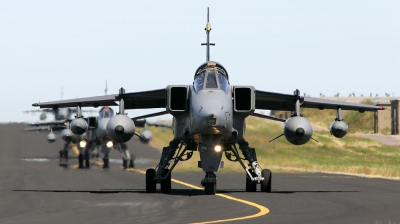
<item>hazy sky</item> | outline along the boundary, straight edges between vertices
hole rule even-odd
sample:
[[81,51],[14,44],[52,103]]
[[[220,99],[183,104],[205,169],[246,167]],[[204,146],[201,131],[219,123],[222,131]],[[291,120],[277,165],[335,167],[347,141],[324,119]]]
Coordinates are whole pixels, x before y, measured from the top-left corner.
[[[400,0],[369,1],[365,0],[305,1],[170,1],[58,1],[50,0],[22,1],[14,0],[0,2],[0,72],[1,80],[0,99],[5,108],[1,111],[0,122],[13,121],[35,121],[40,115],[26,115],[21,112],[31,109],[34,102],[60,100],[63,88],[63,99],[103,95],[106,79],[108,83],[109,94],[116,93],[121,86],[128,92],[142,91],[163,88],[171,84],[191,84],[196,68],[205,61],[205,47],[199,44],[205,40],[206,9],[210,6],[211,41],[217,44],[211,48],[211,59],[220,62],[228,71],[231,85],[251,85],[260,90],[287,93],[291,93],[296,89],[315,97],[322,93],[329,97],[339,92],[343,97],[351,93],[368,95],[372,93],[383,96],[386,92],[400,97]],[[128,110],[130,117],[148,112]]]

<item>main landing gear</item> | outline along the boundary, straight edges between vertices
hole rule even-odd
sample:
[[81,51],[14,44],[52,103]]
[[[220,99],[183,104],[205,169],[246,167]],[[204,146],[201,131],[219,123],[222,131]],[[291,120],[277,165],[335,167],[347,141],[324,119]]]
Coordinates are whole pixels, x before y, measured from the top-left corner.
[[[171,175],[172,171],[176,165],[180,161],[185,161],[191,158],[194,152],[189,150],[194,150],[197,148],[192,148],[193,144],[186,145],[182,151],[182,149],[185,144],[177,141],[171,141],[169,147],[164,147],[162,153],[160,161],[156,169],[149,168],[146,172],[146,193],[155,193],[157,190],[157,184],[159,183],[161,186],[161,193],[171,193]],[[169,169],[170,161],[173,160],[172,166]],[[175,151],[179,148],[178,152]]]
[[[260,184],[261,192],[271,193],[272,174],[269,169],[261,169],[257,161],[256,153],[254,148],[249,148],[247,141],[243,141],[238,143],[239,144],[239,148],[242,152],[245,158],[244,159],[240,157],[237,149],[236,145],[232,145],[231,149],[232,153],[227,151],[226,150],[225,154],[228,160],[233,161],[238,161],[246,172],[246,189],[245,187],[246,192],[257,192],[257,184]],[[247,169],[242,160],[248,160],[250,168]],[[232,160],[232,154],[236,158]]]
[[135,167],[134,164],[134,160],[133,158],[129,159],[124,159],[123,157],[122,161],[123,159],[123,169],[133,168]]
[[205,190],[205,194],[208,195],[215,195],[216,193],[216,185],[217,179],[215,174],[213,173],[215,172],[206,172],[206,176],[205,177],[201,182],[202,186],[204,186]]
[[64,148],[63,149],[59,151],[59,153],[60,157],[59,155],[60,166],[66,168],[68,167],[68,162],[69,158],[68,154],[70,145],[70,143],[68,142],[64,144]]

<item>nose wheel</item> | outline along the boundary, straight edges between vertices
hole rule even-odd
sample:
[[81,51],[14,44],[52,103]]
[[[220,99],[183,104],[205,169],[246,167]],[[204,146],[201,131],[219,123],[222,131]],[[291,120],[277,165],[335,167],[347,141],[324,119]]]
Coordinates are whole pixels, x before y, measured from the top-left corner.
[[216,193],[216,182],[214,183],[206,183],[204,187],[205,187],[205,194],[208,195],[215,195]]
[[216,193],[216,187],[217,179],[215,174],[213,173],[215,172],[206,172],[206,176],[205,177],[201,182],[201,183],[204,187],[206,196],[207,195],[215,195]]

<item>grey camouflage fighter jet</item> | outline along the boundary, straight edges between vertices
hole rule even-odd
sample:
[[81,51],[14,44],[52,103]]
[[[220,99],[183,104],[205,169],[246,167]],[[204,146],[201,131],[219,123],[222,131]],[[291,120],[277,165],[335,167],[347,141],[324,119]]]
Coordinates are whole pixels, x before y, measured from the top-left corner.
[[[130,168],[134,168],[134,160],[131,156],[127,147],[126,143],[120,143],[114,142],[109,138],[107,136],[106,131],[106,127],[109,121],[114,115],[113,109],[107,106],[105,106],[100,109],[98,117],[89,117],[84,119],[88,125],[88,129],[82,134],[82,138],[79,142],[79,148],[80,153],[78,157],[79,164],[79,168],[89,168],[90,153],[97,148],[101,148],[101,152],[104,154],[103,161],[103,168],[109,168],[109,154],[111,149],[116,149],[121,153],[123,164],[124,169]],[[85,166],[82,164],[85,160]],[[71,125],[71,129],[73,128]]]
[[[135,128],[134,120],[167,114],[171,114],[173,118],[172,126],[174,137],[167,146],[163,148],[159,164],[155,168],[146,170],[146,192],[157,192],[157,184],[161,184],[161,192],[168,194],[171,190],[171,173],[179,161],[189,160],[197,150],[201,156],[198,165],[205,173],[205,177],[201,182],[205,189],[205,194],[215,194],[217,181],[215,173],[220,167],[223,154],[231,161],[239,162],[246,173],[246,180],[245,189],[249,192],[256,191],[259,183],[262,192],[271,192],[271,171],[267,169],[261,169],[258,163],[255,149],[250,146],[245,137],[245,117],[254,116],[284,122],[283,134],[277,137],[284,136],[291,144],[300,145],[307,143],[312,137],[313,130],[309,121],[300,114],[302,108],[332,109],[338,112],[335,120],[330,127],[332,135],[338,138],[345,137],[348,127],[342,118],[342,110],[356,110],[360,112],[381,110],[381,107],[358,104],[301,96],[299,90],[295,91],[293,95],[257,90],[252,86],[238,86],[230,84],[227,70],[219,63],[215,61],[210,61],[209,51],[211,44],[208,37],[212,28],[207,15],[206,32],[207,36],[206,49],[206,62],[199,66],[194,74],[194,82],[190,85],[169,85],[165,88],[148,91],[126,93],[122,87],[118,94],[32,104],[44,108],[78,107],[78,116],[71,124],[71,130],[75,133],[85,132],[88,126],[85,120],[80,117],[80,107],[87,107],[110,106],[119,104],[119,113],[111,118],[107,124],[106,131],[109,138],[120,143],[129,141],[134,134]],[[291,117],[286,120],[256,113],[255,109],[294,111]],[[147,108],[164,108],[164,111],[133,118],[128,117],[125,113],[125,109],[145,109]],[[248,160],[248,168],[243,160]],[[243,154],[244,158],[239,157],[239,152]]]

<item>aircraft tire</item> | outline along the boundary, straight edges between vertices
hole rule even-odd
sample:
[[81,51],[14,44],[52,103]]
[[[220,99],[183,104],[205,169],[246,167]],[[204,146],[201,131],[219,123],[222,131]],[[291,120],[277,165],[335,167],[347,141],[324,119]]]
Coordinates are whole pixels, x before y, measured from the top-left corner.
[[88,158],[86,158],[85,161],[85,168],[88,169],[90,168],[90,162]]
[[103,169],[109,169],[109,158],[107,157],[108,158],[103,158]]
[[156,192],[156,188],[157,184],[155,180],[154,181],[155,174],[156,176],[156,171],[153,169],[151,168],[146,170],[146,192],[149,193],[154,193]]
[[261,182],[261,191],[264,192],[270,193],[271,191],[272,174],[270,170],[268,169],[263,169],[262,172],[262,177],[264,177],[264,181]]
[[[161,182],[161,192],[167,194],[171,192],[171,172],[166,178],[166,179]],[[163,177],[168,173],[169,169],[164,169],[162,175]]]
[[129,168],[134,168],[135,167],[134,164],[134,159],[132,159],[134,158],[130,159],[129,164]]
[[[247,173],[246,174],[246,192],[256,192],[257,188],[257,182],[253,182],[249,177]],[[253,175],[253,171],[250,169],[249,168],[249,172]]]
[[216,193],[216,183],[205,183],[205,194],[208,195],[215,195]]
[[78,157],[78,161],[79,165],[78,168],[81,169],[83,168],[83,155],[81,154],[80,153]]
[[128,161],[126,159],[122,159],[123,163],[123,169],[127,169],[127,165]]

